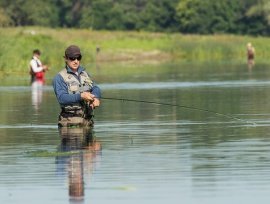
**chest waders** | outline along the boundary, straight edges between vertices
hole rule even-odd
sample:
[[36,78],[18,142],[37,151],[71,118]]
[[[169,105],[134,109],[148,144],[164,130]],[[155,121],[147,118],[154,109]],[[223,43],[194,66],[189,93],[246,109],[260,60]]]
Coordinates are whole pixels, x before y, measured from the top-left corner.
[[[58,122],[58,126],[61,127],[66,127],[77,126],[81,127],[86,126],[93,126],[93,111],[88,102],[82,101],[81,102],[74,104],[61,105],[61,112],[59,116]],[[81,93],[86,91],[90,92],[91,88],[92,90],[93,83],[86,72],[82,71],[79,75],[79,80],[72,74],[67,72],[64,68],[60,73],[64,80],[67,85],[69,94],[76,94]]]

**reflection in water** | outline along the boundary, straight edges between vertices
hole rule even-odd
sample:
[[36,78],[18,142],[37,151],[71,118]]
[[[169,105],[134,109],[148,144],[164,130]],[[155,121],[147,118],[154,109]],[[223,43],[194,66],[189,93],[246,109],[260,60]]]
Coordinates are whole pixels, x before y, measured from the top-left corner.
[[68,153],[63,155],[56,158],[59,171],[63,171],[62,173],[68,172],[69,191],[70,201],[71,203],[76,202],[83,202],[84,198],[84,171],[88,171],[92,172],[94,163],[97,157],[101,151],[101,144],[94,139],[92,128],[86,127],[61,127],[59,131],[61,139],[61,144],[59,148],[59,151]]
[[254,59],[249,59],[251,60],[248,60],[247,64],[248,66],[248,70],[251,71],[252,71],[253,66],[254,68],[255,63]]
[[37,81],[33,81],[31,85],[32,93],[32,106],[36,109],[34,110],[38,110],[40,105],[42,101],[42,97],[43,91],[42,89],[43,85],[43,81],[39,80],[35,80]]

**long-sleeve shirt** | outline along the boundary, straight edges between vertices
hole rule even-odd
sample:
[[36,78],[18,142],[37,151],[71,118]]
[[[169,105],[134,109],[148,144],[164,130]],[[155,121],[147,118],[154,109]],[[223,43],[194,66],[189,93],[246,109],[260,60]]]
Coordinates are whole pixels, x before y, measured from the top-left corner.
[[41,61],[35,56],[34,55],[30,62],[30,66],[33,72],[35,73],[43,71],[43,69]]
[[[75,104],[81,101],[82,100],[81,97],[80,93],[73,94],[69,94],[68,87],[62,76],[58,73],[53,80],[53,85],[54,91],[56,95],[58,101],[60,105],[64,105]],[[93,83],[92,89],[89,91],[97,98],[101,98],[101,92],[100,88],[95,84],[97,83]],[[80,82],[80,78],[79,77],[82,71],[84,71],[84,68],[80,66],[77,71],[78,71],[78,75],[77,75],[67,66],[66,68],[68,73],[74,75]]]

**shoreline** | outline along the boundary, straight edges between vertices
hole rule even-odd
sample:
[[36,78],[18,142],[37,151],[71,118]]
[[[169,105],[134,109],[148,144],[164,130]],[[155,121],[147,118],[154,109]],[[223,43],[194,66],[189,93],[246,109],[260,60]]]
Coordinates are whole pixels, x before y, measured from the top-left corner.
[[28,67],[29,59],[31,58],[33,49],[40,49],[42,53],[41,59],[43,63],[55,67],[61,67],[63,64],[62,56],[65,48],[71,44],[75,44],[79,46],[83,53],[83,62],[93,63],[108,63],[112,62],[123,63],[135,62],[144,63],[161,63],[173,61],[217,61],[236,60],[241,61],[246,60],[246,46],[247,42],[252,42],[256,50],[255,62],[262,62],[269,58],[270,42],[270,38],[219,34],[220,35],[184,35],[180,33],[155,33],[135,31],[95,31],[87,29],[66,29],[62,28],[56,29],[41,27],[14,27],[10,28],[2,28],[0,31],[0,45],[2,52],[0,55],[0,73],[24,73]]

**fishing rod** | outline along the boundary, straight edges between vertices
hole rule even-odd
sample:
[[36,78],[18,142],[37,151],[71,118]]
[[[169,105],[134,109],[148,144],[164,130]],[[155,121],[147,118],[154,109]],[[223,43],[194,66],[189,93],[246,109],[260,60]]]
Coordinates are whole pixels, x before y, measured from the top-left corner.
[[143,100],[131,99],[124,98],[106,97],[101,97],[101,99],[108,100],[112,100],[126,102],[146,103],[149,104],[161,105],[175,107],[183,108],[187,109],[196,110],[198,111],[212,113],[219,116],[225,117],[227,118],[236,120],[247,123],[251,123],[254,125],[256,125],[256,123],[248,121],[243,119],[229,114],[225,114],[218,112],[206,109],[205,109],[194,107],[182,105],[169,103],[160,102],[150,101]]

